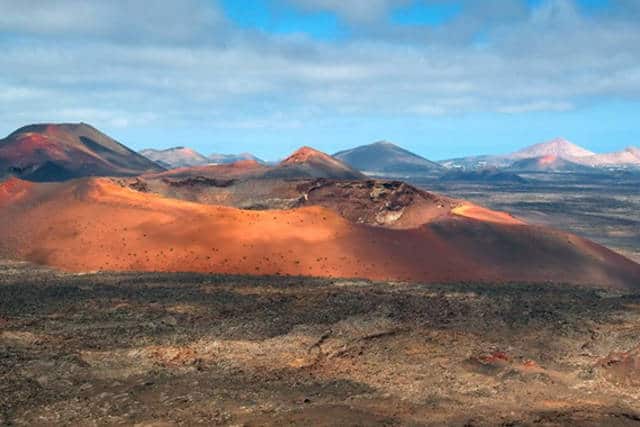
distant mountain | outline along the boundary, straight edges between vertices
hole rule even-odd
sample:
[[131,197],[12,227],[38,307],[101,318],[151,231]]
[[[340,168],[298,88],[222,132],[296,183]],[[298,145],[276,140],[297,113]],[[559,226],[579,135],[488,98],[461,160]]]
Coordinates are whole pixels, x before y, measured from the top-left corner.
[[190,148],[181,146],[162,150],[150,149],[141,150],[139,153],[151,160],[168,168],[174,168],[194,166],[204,165],[210,163],[210,160],[205,156]]
[[376,175],[430,175],[436,172],[441,172],[444,168],[439,164],[431,161],[398,146],[390,142],[382,141],[335,153],[334,157],[365,173]]
[[[260,163],[254,160],[240,160],[236,162],[220,164],[210,163],[206,165],[180,168],[156,174],[144,176],[147,180],[164,179],[180,180],[192,184],[205,183],[209,182],[213,185],[229,185],[233,182],[250,180],[293,180],[320,178],[331,180],[355,180],[366,179],[366,176],[342,162],[324,153],[309,147],[302,147],[281,162],[274,164]],[[249,188],[250,194],[256,185],[254,181]]]
[[622,152],[609,154],[597,154],[560,137],[546,142],[535,144],[509,154],[498,155],[473,156],[441,161],[440,164],[450,169],[474,170],[488,168],[505,168],[515,171],[578,171],[587,172],[591,166],[598,166],[624,164],[635,164],[636,160],[633,147]]
[[569,160],[596,155],[596,154],[570,142],[568,140],[561,138],[557,138],[550,141],[537,144],[530,146],[510,154],[507,157],[513,160],[521,159],[545,157],[546,156],[554,156],[563,159]]
[[461,170],[453,170],[443,175],[440,179],[441,181],[450,182],[490,183],[515,183],[520,184],[528,181],[515,173],[494,169],[483,169],[481,170],[473,170],[469,171]]
[[264,165],[265,161],[257,157],[250,153],[232,154],[219,154],[213,153],[208,158],[210,163],[219,164],[226,164],[235,163],[239,161],[248,160],[252,160]]
[[363,179],[367,177],[340,160],[310,147],[302,147],[270,170],[264,176],[268,178],[290,178],[294,179],[305,178],[350,179]]
[[542,157],[526,158],[521,160],[517,160],[508,167],[509,171],[524,172],[580,172],[587,173],[597,171],[592,167],[570,161],[556,155],[547,155]]
[[0,176],[13,175],[30,181],[59,181],[86,176],[130,176],[148,172],[155,172],[163,170],[159,165],[121,144],[88,124],[81,123],[77,124],[38,124],[22,127],[0,141]]
[[621,151],[612,153],[598,154],[580,159],[581,163],[595,166],[604,167],[611,166],[615,167],[626,166],[640,167],[640,148],[634,147],[628,147]]

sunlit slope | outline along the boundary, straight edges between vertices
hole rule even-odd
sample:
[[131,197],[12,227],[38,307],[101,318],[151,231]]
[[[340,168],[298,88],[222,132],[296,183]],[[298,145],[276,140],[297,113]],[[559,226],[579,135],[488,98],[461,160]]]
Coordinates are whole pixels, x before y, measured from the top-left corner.
[[624,288],[637,287],[640,282],[640,266],[598,245],[565,233],[487,217],[491,211],[474,208],[463,209],[461,214],[434,221],[416,229],[398,230],[354,224],[329,209],[315,206],[283,211],[245,211],[233,208],[196,204],[138,192],[119,185],[112,180],[92,178],[59,183],[35,184],[14,180],[4,183],[0,192],[0,256],[36,262],[74,271],[107,270],[182,271],[254,274],[283,274],[351,277],[428,282],[452,282],[465,281],[506,282],[513,281],[570,283]]

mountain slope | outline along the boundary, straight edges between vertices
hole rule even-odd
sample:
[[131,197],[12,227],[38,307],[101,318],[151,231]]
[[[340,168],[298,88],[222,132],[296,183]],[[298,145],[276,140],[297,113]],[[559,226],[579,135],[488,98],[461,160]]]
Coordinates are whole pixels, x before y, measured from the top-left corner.
[[[546,169],[553,170],[551,158],[558,159],[558,170],[571,170],[572,167],[568,164],[561,165],[563,159],[573,164],[590,165],[586,162],[596,154],[562,138],[557,138],[552,140],[532,145],[511,153],[502,155],[492,155],[472,156],[446,160],[439,162],[444,166],[451,169],[457,168],[465,170],[472,170],[488,168],[507,168],[511,170],[535,170],[542,171]],[[541,165],[535,165],[539,160]],[[515,164],[519,161],[523,163]]]
[[202,182],[209,180],[225,181],[250,180],[294,180],[320,178],[338,180],[356,180],[365,179],[366,176],[331,156],[309,147],[303,147],[275,166],[258,162],[254,160],[241,160],[233,163],[213,164],[181,168],[156,174],[149,174],[143,177],[146,181],[159,179],[164,181],[168,180],[178,182],[193,182],[198,179]]
[[174,168],[204,165],[210,163],[210,161],[207,157],[188,147],[175,147],[163,150],[147,149],[139,151],[140,154],[157,163],[169,168]]
[[584,164],[588,164],[594,166],[635,166],[640,167],[640,148],[634,147],[628,147],[621,151],[612,153],[597,154],[579,159]]
[[30,261],[76,271],[110,270],[115,271],[191,271],[244,274],[282,274],[333,277],[360,277],[378,280],[402,280],[429,283],[470,281],[496,283],[548,282],[636,289],[640,286],[640,265],[582,238],[548,228],[524,225],[507,215],[469,204],[456,207],[448,218],[435,220],[417,228],[399,230],[355,224],[329,209],[316,206],[288,210],[252,211],[180,201],[132,190],[106,178],[89,178],[61,183],[31,184],[15,180],[0,185],[0,257]]
[[570,161],[556,155],[546,155],[541,157],[527,158],[516,161],[509,166],[507,170],[518,172],[585,172],[583,173],[595,172],[594,168],[581,164]]
[[302,147],[281,162],[264,175],[268,178],[295,178],[293,179],[306,178],[349,179],[360,179],[367,178],[363,174],[338,159],[327,154],[314,149],[310,147]]
[[578,158],[586,157],[595,155],[596,154],[570,142],[568,140],[561,138],[557,138],[550,141],[537,144],[524,148],[508,155],[509,158],[513,160],[529,158],[535,158],[549,156],[555,156],[562,159],[566,159],[570,160]]
[[116,141],[87,124],[44,124],[30,125],[19,129],[0,141],[0,176],[13,175],[35,181],[57,181],[86,176],[126,176],[162,170],[160,166]]
[[335,153],[334,157],[341,160],[355,168],[366,173],[381,175],[387,174],[394,175],[429,174],[442,171],[443,167],[437,163],[433,162],[389,142],[383,141]]

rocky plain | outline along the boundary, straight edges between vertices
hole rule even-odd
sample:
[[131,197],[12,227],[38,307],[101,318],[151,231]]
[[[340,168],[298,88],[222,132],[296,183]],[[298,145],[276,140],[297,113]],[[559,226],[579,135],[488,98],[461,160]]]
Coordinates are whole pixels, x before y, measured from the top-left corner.
[[338,425],[581,426],[634,426],[640,424],[640,292],[538,284],[486,284],[428,285],[347,279],[206,275],[171,273],[116,273],[70,274],[21,262],[2,262],[0,274],[0,425],[125,425],[154,426],[187,425]]

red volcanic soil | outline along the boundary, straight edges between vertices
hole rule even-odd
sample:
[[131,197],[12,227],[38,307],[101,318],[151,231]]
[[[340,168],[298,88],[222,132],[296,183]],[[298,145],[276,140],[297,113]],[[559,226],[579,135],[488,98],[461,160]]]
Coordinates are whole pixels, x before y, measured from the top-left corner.
[[541,165],[547,165],[552,164],[557,161],[558,157],[557,155],[546,155],[548,156],[544,156],[538,159],[538,163]]
[[509,214],[509,213],[491,210],[465,201],[463,204],[457,207],[453,208],[451,212],[455,215],[487,222],[499,223],[517,225],[524,225],[525,223]]
[[91,178],[60,183],[34,184],[26,189],[14,182],[3,188],[3,197],[13,201],[0,206],[0,257],[25,260],[73,271],[113,270],[140,271],[183,271],[252,274],[277,274],[352,277],[386,280],[434,282],[480,281],[487,282],[557,282],[623,288],[637,288],[640,281],[640,266],[598,245],[572,235],[539,227],[456,217],[435,221],[415,229],[397,230],[353,224],[327,208],[315,206],[283,211],[245,211],[233,208],[198,204],[137,192],[108,179]]
[[362,179],[366,176],[352,168],[340,160],[310,147],[304,146],[296,151],[271,170],[267,175],[269,177],[314,178],[347,179]]
[[289,164],[302,163],[307,162],[313,159],[321,159],[325,161],[334,161],[336,160],[326,154],[307,146],[304,146],[299,149],[281,162],[281,164]]
[[0,148],[3,157],[16,161],[25,156],[30,156],[37,155],[39,151],[47,151],[51,159],[62,160],[68,160],[69,157],[62,146],[50,135],[54,133],[48,126],[46,132],[41,134],[29,132],[16,135],[14,139],[15,143],[4,146]]
[[32,183],[22,180],[15,178],[11,178],[3,182],[0,182],[0,208],[8,204],[16,201],[28,193],[32,186]]

